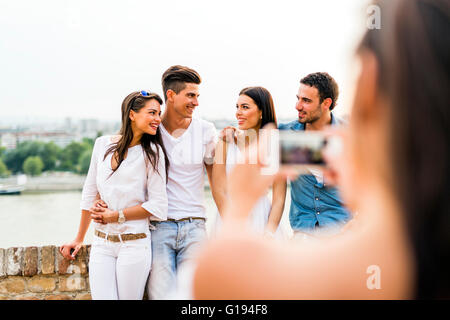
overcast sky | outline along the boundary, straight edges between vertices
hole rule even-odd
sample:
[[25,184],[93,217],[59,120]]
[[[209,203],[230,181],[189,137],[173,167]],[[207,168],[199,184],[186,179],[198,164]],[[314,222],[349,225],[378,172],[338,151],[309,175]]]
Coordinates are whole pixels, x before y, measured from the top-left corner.
[[209,119],[234,118],[235,106],[239,91],[246,86],[264,86],[272,93],[278,118],[296,118],[295,101],[300,78],[311,72],[327,71],[338,81],[341,92],[336,111],[341,114],[348,113],[352,95],[355,64],[354,49],[366,26],[367,0],[274,0],[184,1],[180,0],[162,1],[129,1],[42,0],[38,1],[0,0],[0,118],[8,117],[95,118],[109,120],[120,120],[120,107],[124,97],[132,91],[144,89],[162,94],[160,81],[162,73],[170,66],[176,64],[186,65],[198,71],[203,79],[200,89],[200,104],[194,114]]

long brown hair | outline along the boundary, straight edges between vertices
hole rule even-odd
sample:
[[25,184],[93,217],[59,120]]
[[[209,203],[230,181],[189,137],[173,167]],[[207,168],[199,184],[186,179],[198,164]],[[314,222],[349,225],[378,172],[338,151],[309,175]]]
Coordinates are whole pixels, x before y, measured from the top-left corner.
[[[152,99],[156,100],[162,105],[162,99],[157,93],[146,93],[145,97],[141,92],[133,92],[124,99],[121,110],[122,112],[122,125],[119,133],[120,135],[120,139],[109,147],[104,156],[104,161],[111,152],[115,156],[118,164],[111,174],[117,171],[124,159],[133,138],[133,133],[131,125],[131,121],[129,116],[131,110],[137,112],[145,106],[146,102]],[[155,135],[144,133],[140,141],[140,144],[148,160],[155,172],[159,173],[158,168],[158,163],[160,155],[159,149],[157,146],[159,145],[163,151],[165,166],[166,182],[167,180],[169,163],[166,151],[161,136],[160,128],[158,127]],[[152,148],[152,144],[156,145],[156,153]]]
[[239,95],[245,95],[249,97],[254,101],[258,108],[258,109],[262,111],[262,116],[261,123],[260,127],[263,128],[267,123],[272,123],[277,127],[277,120],[273,100],[271,95],[269,91],[263,87],[258,86],[254,87],[246,87],[240,91]]
[[360,50],[370,50],[375,56],[378,63],[378,75],[377,83],[379,93],[388,98],[390,105],[390,151],[395,182],[395,192],[403,211],[410,240],[414,250],[416,266],[416,282],[415,294],[417,298],[433,299],[438,298],[450,298],[450,132],[450,43],[448,36],[450,29],[450,2],[446,0],[381,0],[374,3],[382,9],[381,15],[382,21],[381,29],[368,30],[361,43]]

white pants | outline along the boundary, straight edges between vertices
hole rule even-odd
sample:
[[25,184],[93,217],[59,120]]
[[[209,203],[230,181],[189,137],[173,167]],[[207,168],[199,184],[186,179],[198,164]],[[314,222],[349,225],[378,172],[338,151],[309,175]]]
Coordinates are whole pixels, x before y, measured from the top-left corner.
[[91,247],[89,263],[89,278],[92,300],[142,300],[147,280],[151,267],[151,239],[148,233],[147,238],[120,242],[112,242],[95,236]]

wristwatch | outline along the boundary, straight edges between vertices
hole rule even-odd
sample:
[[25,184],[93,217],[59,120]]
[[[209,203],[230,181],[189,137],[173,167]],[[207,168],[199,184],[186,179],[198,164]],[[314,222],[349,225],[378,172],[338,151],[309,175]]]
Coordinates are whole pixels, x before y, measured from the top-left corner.
[[121,224],[125,222],[126,220],[123,210],[119,210],[118,213],[119,211],[118,223]]

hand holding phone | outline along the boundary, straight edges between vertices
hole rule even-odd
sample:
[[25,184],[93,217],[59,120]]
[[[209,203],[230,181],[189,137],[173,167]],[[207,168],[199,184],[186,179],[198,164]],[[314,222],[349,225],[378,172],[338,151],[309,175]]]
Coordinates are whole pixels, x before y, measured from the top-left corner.
[[323,155],[323,151],[327,144],[327,138],[322,132],[316,131],[279,131],[280,163],[282,167],[293,169],[300,172],[308,172],[309,169],[324,169],[326,164]]

